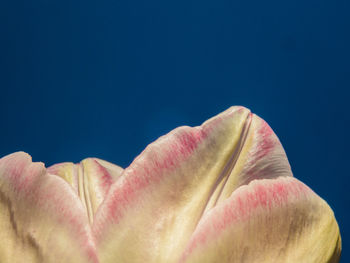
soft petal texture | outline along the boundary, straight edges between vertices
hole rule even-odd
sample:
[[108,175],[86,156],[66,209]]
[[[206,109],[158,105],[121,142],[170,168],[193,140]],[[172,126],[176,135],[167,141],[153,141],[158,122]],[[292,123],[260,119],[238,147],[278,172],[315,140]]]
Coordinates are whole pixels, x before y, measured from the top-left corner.
[[207,121],[201,127],[181,127],[160,138],[145,149],[123,173],[121,178],[112,187],[96,216],[93,226],[100,258],[104,262],[174,262],[178,261],[187,242],[201,218],[206,212],[225,200],[240,186],[258,178],[276,178],[280,176],[291,176],[291,170],[283,149],[277,137],[266,123],[247,109],[242,107],[234,107]]
[[78,195],[86,210],[89,218],[89,222],[92,223],[95,214],[98,208],[104,199],[110,187],[120,176],[123,170],[122,168],[108,162],[95,158],[86,158],[78,164],[68,163],[63,163],[54,165],[48,168],[48,172],[61,177],[70,184]]
[[298,180],[291,177],[282,177],[272,180],[257,180],[252,182],[247,186],[243,186],[235,191],[231,197],[205,215],[192,236],[180,262],[195,263],[218,262],[227,263],[231,262],[266,263],[276,262],[287,263],[303,262],[307,263],[338,262],[341,248],[341,243],[339,230],[332,211],[329,206],[310,189]]
[[42,163],[32,163],[29,155],[22,152],[18,152],[7,156],[0,160],[0,236],[1,243],[0,248],[0,262],[6,263],[57,262],[69,262],[73,263],[86,262],[96,263],[98,261],[91,231],[85,209],[73,189],[63,180],[57,176],[48,174]]
[[177,128],[148,146],[125,170],[108,162],[94,158],[88,158],[78,164],[68,163],[57,164],[46,169],[42,163],[32,163],[29,155],[21,152],[12,154],[0,159],[0,263],[35,262],[137,263],[142,262],[158,263],[193,262],[307,262],[316,263],[337,262],[341,247],[339,230],[332,211],[326,203],[306,186],[292,176],[291,169],[281,143],[266,122],[243,107],[232,107],[197,127],[183,127]]
[[235,153],[231,155],[231,159],[227,163],[223,172],[222,180],[218,182],[218,186],[215,190],[211,197],[207,208],[210,208],[220,203],[229,197],[235,189],[242,185],[247,184],[254,179],[271,178],[275,178],[281,176],[292,176],[290,166],[283,148],[278,138],[267,123],[255,114],[250,114],[246,122],[246,126],[241,135],[242,138],[239,145],[236,148]]

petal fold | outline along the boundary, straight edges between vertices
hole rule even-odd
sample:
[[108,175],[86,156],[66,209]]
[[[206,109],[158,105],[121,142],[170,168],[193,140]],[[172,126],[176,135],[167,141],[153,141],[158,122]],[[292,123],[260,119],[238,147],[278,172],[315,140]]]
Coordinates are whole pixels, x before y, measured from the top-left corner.
[[145,149],[123,173],[120,180],[113,184],[110,190],[96,215],[93,227],[100,256],[103,262],[114,262],[118,259],[122,262],[177,262],[187,242],[203,215],[221,202],[228,198],[234,190],[256,178],[276,178],[280,176],[291,176],[290,167],[282,147],[278,139],[265,122],[243,107],[233,107],[204,123],[199,127],[181,127],[160,138]]
[[71,162],[57,164],[48,168],[48,172],[62,178],[70,184],[79,197],[87,212],[90,224],[92,224],[94,216],[98,208],[104,199],[110,187],[120,176],[123,170],[121,167],[97,158],[86,158],[78,164],[70,163]]
[[4,157],[0,161],[0,239],[2,243],[0,247],[0,262],[6,263],[39,262],[70,262],[74,263],[83,262],[97,263],[98,261],[92,233],[88,221],[85,210],[71,187],[63,180],[57,176],[48,174],[42,163],[32,163],[31,158],[27,153],[17,152]]

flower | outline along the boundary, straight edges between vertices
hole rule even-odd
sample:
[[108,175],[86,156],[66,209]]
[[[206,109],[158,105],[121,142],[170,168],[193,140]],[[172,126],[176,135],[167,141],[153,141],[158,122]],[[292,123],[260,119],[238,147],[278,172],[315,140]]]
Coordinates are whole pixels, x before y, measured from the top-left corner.
[[6,263],[55,262],[90,263],[165,262],[260,262],[338,262],[341,248],[341,240],[338,226],[331,207],[307,186],[292,176],[291,169],[281,143],[267,123],[244,107],[233,107],[197,127],[179,127],[151,144],[125,169],[96,158],[85,159],[80,164],[62,163],[46,168],[43,163],[33,163],[29,154],[19,152],[3,157],[0,162],[0,262]]

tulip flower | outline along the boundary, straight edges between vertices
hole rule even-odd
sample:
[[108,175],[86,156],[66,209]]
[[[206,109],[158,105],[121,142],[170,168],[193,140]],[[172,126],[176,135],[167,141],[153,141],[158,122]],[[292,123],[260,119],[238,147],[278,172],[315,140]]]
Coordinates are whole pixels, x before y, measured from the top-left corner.
[[78,164],[62,163],[46,168],[43,163],[33,162],[28,154],[19,152],[3,157],[0,162],[0,263],[56,262],[89,263],[141,263],[234,262],[292,262],[322,263],[339,261],[341,247],[340,232],[333,212],[326,202],[302,182],[293,177],[289,163],[281,143],[267,123],[244,107],[232,107],[197,127],[179,127],[149,145],[126,169],[96,158],[88,158]]

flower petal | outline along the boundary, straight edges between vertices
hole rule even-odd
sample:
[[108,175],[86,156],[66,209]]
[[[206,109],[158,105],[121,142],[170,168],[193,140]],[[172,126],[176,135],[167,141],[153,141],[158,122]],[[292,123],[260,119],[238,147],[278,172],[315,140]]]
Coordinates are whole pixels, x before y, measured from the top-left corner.
[[0,262],[9,263],[34,262],[98,262],[96,251],[86,213],[80,201],[70,186],[63,180],[56,176],[48,174],[42,163],[32,163],[31,158],[27,153],[19,152],[3,157],[0,162],[0,238],[2,242],[0,248]]
[[73,188],[79,197],[87,212],[90,224],[92,223],[95,214],[98,208],[104,199],[110,187],[120,176],[123,170],[121,167],[100,159],[94,158],[86,158],[78,164],[68,163],[62,163],[54,165],[48,168],[49,173],[59,176],[68,182]]
[[239,147],[236,154],[232,155],[232,163],[228,162],[226,169],[228,170],[227,175],[224,180],[221,181],[215,191],[212,195],[208,205],[206,211],[214,206],[219,204],[230,196],[235,189],[242,185],[244,185],[255,179],[274,178],[281,176],[292,176],[291,169],[285,152],[278,138],[267,123],[262,119],[253,113],[249,121],[249,127],[244,135],[243,142]]
[[308,187],[293,177],[282,177],[275,179],[255,180],[247,186],[242,186],[233,193],[231,197],[218,206],[214,208],[203,217],[191,238],[180,262],[220,262],[224,263],[235,262],[247,262],[251,263],[276,262],[293,263],[297,262],[318,263],[325,263],[338,262],[341,248],[341,241],[338,226],[330,207]]
[[272,178],[291,175],[290,167],[280,142],[264,121],[252,114],[245,107],[234,107],[207,121],[200,128],[181,127],[160,138],[145,149],[123,173],[122,178],[113,185],[96,215],[92,230],[96,236],[98,248],[102,262],[113,262],[117,260],[124,262],[175,262],[180,256],[187,242],[203,214],[219,203],[225,200],[239,186],[259,177]]

